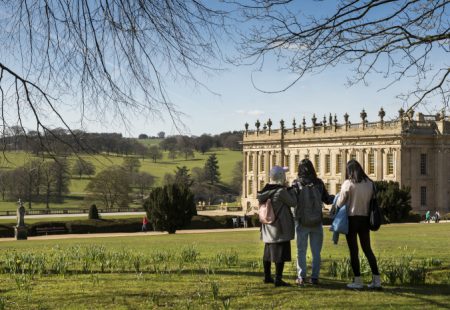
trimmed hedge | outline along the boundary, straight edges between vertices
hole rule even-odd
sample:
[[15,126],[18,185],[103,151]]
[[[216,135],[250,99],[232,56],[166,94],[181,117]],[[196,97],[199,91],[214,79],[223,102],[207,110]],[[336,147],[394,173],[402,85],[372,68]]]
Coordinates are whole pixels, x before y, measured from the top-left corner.
[[0,237],[14,237],[14,230],[13,226],[4,225],[0,225]]
[[[67,232],[74,234],[128,232],[137,232],[141,231],[142,223],[142,218],[130,218],[126,219],[116,219],[82,220],[63,222],[38,222],[28,226],[28,236],[35,236],[39,233],[36,232],[37,228],[43,229],[48,228],[57,228],[64,227]],[[232,228],[232,218],[237,216],[226,215],[220,216],[205,216],[197,215],[192,218],[191,223],[183,229],[215,229]],[[14,224],[8,225],[0,225],[0,237],[14,237]],[[248,227],[257,227],[261,226],[257,213],[248,217]],[[405,222],[420,222],[420,215],[416,213],[411,213]],[[324,214],[323,221],[323,225],[330,225],[332,221],[330,217]],[[153,229],[150,225],[149,229],[150,231]]]
[[191,222],[187,227],[186,225],[185,229],[210,229],[231,228],[232,226],[232,220],[233,216],[228,215],[220,216],[203,216],[197,215],[192,218]]
[[401,222],[408,223],[418,223],[422,220],[422,216],[420,214],[412,212],[411,211],[408,215],[408,217]]
[[[38,222],[27,226],[29,236],[34,236],[38,235],[37,228],[43,229],[48,228],[60,228],[64,227],[67,232],[73,234],[128,232],[137,232],[141,231],[142,225],[142,218],[130,218],[128,219],[116,219],[82,220],[63,222]],[[229,215],[221,216],[201,216],[197,215],[192,218],[191,223],[183,229],[211,229],[232,228],[232,218],[236,216]],[[14,230],[13,226],[4,225],[0,225],[0,237],[14,237]],[[249,217],[248,227],[252,227],[253,219]],[[151,226],[147,228],[150,231],[154,229]]]

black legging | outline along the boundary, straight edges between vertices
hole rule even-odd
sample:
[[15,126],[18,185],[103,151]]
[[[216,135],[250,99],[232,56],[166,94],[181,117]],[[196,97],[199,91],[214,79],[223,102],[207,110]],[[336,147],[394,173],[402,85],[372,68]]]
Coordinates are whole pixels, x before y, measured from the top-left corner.
[[[283,273],[284,266],[284,262],[277,262],[279,263],[275,263],[275,270],[276,268],[275,276],[275,280],[277,281],[281,281]],[[271,279],[271,262],[269,261],[263,261],[264,270],[265,280],[268,281]]]
[[365,255],[368,260],[371,270],[374,275],[379,275],[379,273],[376,258],[371,248],[370,241],[369,218],[366,216],[349,216],[349,231],[346,237],[350,253],[351,264],[353,272],[355,277],[360,277],[360,265],[358,253],[357,235],[359,236],[360,244],[363,251]]

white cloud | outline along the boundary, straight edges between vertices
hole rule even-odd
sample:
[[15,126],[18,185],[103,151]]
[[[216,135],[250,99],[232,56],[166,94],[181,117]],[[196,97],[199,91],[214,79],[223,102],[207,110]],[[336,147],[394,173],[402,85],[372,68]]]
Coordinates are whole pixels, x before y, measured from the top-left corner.
[[265,114],[265,112],[260,110],[237,110],[236,113],[241,115],[254,116],[260,116],[264,114]]

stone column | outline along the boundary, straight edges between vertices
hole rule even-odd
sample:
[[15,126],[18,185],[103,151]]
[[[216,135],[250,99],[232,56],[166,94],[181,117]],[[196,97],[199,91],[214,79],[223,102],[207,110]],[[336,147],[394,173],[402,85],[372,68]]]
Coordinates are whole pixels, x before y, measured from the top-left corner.
[[436,206],[439,211],[441,215],[448,213],[448,209],[446,203],[448,199],[447,195],[448,185],[448,177],[447,173],[449,172],[448,165],[448,154],[444,148],[440,146],[437,150],[435,166],[436,168],[436,177],[437,175],[436,182]]
[[402,171],[401,172],[404,185],[411,186],[411,183],[413,174],[412,174],[414,170],[412,168],[414,164],[412,161],[411,154],[411,148],[409,147],[404,147],[402,157],[403,157],[401,163],[402,167]]
[[258,187],[258,181],[259,183],[258,176],[258,152],[254,152],[253,161],[253,188],[252,193],[253,191],[253,198],[255,198]]
[[342,150],[341,151],[341,169],[340,184],[342,184],[345,180],[346,174],[347,160],[348,162],[347,157],[348,150],[344,149]]
[[261,152],[259,151],[257,152],[256,153],[256,167],[255,172],[256,186],[257,191],[261,190],[260,189],[260,172],[261,156]]
[[243,197],[247,197],[248,192],[247,189],[247,178],[248,160],[248,152],[246,151],[244,151],[243,167],[242,176],[242,195]]
[[382,155],[382,160],[383,164],[382,167],[383,175],[382,173],[384,179],[385,176],[387,176],[388,169],[387,168],[387,154],[389,151],[389,150],[385,148],[384,150],[383,148]]
[[265,153],[264,160],[265,171],[264,172],[264,179],[265,183],[268,183],[269,180],[268,179],[270,168],[270,151],[266,151]]
[[379,149],[376,150],[375,157],[375,161],[376,169],[375,167],[376,176],[376,180],[382,180],[384,175],[383,172],[383,150],[379,148]]
[[396,181],[400,183],[398,184],[401,186],[403,185],[401,173],[401,151],[400,147],[394,150],[394,170],[395,176],[394,176]]

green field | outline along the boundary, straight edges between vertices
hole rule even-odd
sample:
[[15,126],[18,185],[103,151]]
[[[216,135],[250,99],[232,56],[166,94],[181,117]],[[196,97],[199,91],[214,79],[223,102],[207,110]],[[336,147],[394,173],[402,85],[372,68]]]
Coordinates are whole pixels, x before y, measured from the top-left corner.
[[[344,239],[337,246],[331,243],[331,234],[326,230],[322,256],[323,260],[320,286],[313,286],[277,288],[262,283],[262,273],[261,260],[263,244],[259,241],[258,231],[150,236],[137,236],[133,237],[1,242],[0,309],[153,309],[157,308],[172,309],[296,309],[305,308],[328,309],[382,309],[386,308],[411,309],[450,308],[450,283],[450,224],[411,224],[383,226],[380,231],[372,235],[373,246],[380,263],[399,264],[407,258],[412,260],[408,273],[414,267],[426,266],[425,284],[386,284],[387,278],[381,266],[384,287],[382,291],[355,291],[344,288],[348,280],[332,275],[329,266],[348,256]],[[295,277],[295,264],[286,265],[285,279],[292,283]],[[30,275],[32,268],[42,271]],[[34,258],[34,264],[27,263],[30,257]],[[15,266],[17,272],[6,271]]]
[[[217,155],[221,177],[221,182],[228,185],[232,179],[233,168],[238,161],[242,160],[242,153],[238,151],[233,151],[226,149],[217,149],[204,154],[196,153],[194,158],[185,159],[181,157],[172,160],[167,157],[167,152],[164,152],[162,160],[158,160],[155,164],[150,158],[143,159],[138,157],[141,163],[140,171],[147,172],[156,177],[156,185],[161,185],[165,173],[173,173],[177,166],[186,166],[190,169],[197,167],[203,167],[208,156],[213,153]],[[70,193],[63,204],[51,204],[50,208],[75,208],[86,207],[83,198],[85,194],[84,190],[90,179],[91,178],[83,176],[80,180],[79,176],[73,175],[71,179],[70,189]],[[0,157],[0,169],[11,169],[22,165],[34,158],[31,154],[20,152],[7,152]],[[108,155],[96,155],[94,156],[79,156],[83,159],[91,162],[95,165],[97,173],[111,165],[120,165],[124,157]],[[16,210],[16,202],[2,202],[0,204],[0,210]],[[33,208],[45,208],[45,204],[33,203]],[[71,156],[69,159],[70,166],[77,157]],[[159,140],[156,139],[152,140],[142,140],[155,143]]]

